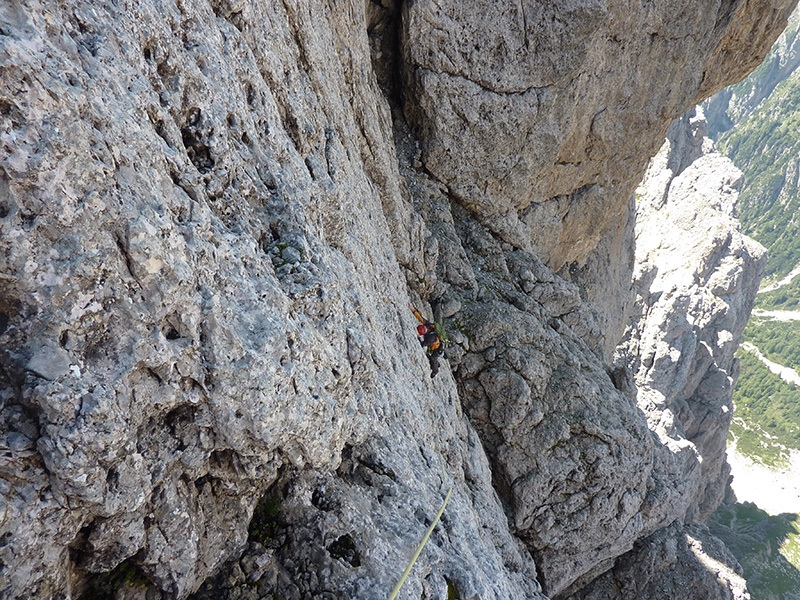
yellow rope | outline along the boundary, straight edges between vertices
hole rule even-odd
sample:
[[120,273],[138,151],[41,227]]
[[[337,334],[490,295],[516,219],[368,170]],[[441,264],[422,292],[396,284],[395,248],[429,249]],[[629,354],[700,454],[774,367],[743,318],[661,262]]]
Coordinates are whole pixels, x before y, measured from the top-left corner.
[[439,511],[434,520],[426,532],[421,542],[417,548],[411,560],[394,588],[388,598],[388,600],[394,600],[399,592],[401,588],[432,533],[435,527],[438,523],[443,513],[448,502],[453,489],[453,487],[451,487],[448,492]]

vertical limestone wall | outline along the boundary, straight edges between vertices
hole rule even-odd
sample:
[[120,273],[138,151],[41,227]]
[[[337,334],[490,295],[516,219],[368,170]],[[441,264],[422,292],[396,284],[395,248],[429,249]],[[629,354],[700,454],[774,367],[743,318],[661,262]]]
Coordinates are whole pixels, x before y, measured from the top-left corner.
[[[9,1],[0,7],[0,595],[11,598],[113,595],[154,598],[218,597],[386,597],[448,489],[455,489],[445,516],[406,585],[408,597],[560,598],[603,572],[638,541],[677,519],[704,515],[715,496],[696,484],[704,436],[683,431],[676,450],[637,402],[632,380],[610,363],[633,304],[634,188],[673,117],[757,63],[791,10],[788,2],[669,3],[659,8],[616,2],[523,3],[519,6],[299,0]],[[430,317],[439,305],[452,341],[441,373],[434,379],[415,334],[409,300]]]

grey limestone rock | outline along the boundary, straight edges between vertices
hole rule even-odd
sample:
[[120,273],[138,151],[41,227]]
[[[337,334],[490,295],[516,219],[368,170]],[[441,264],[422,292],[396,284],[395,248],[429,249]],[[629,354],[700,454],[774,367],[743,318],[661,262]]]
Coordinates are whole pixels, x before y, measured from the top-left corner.
[[[422,560],[408,587],[442,589],[444,564],[454,585],[501,598],[538,596],[533,560],[507,529],[482,448],[461,413],[452,379],[429,380],[427,361],[413,334],[406,282],[424,290],[432,285],[425,269],[437,256],[420,218],[406,201],[393,147],[388,106],[372,74],[363,3],[340,12],[309,3],[143,2],[123,7],[113,2],[9,3],[0,8],[2,36],[2,299],[2,493],[2,593],[7,598],[91,595],[100,580],[120,582],[132,568],[147,582],[150,597],[185,598],[248,548],[248,526],[260,496],[286,472],[295,473],[287,505],[296,536],[313,536],[323,554],[336,536],[352,535],[362,556],[360,572],[329,571],[319,585],[344,593],[356,578],[380,597],[392,588],[420,532],[414,525],[437,510],[444,476],[454,488],[447,560]],[[396,506],[381,507],[378,492],[336,476],[348,444],[359,449],[371,435],[386,449],[383,461],[403,464],[402,477],[395,484]],[[305,470],[344,488],[341,519],[327,525],[306,511]],[[315,562],[312,548],[293,539],[274,568],[302,582]],[[270,564],[253,559],[237,569],[257,581],[271,577]],[[452,423],[452,449],[440,449],[440,421]]]
[[609,572],[583,588],[573,598],[658,597],[673,588],[696,590],[697,598],[750,598],[740,568],[722,543],[696,522],[706,520],[722,501],[731,473],[725,459],[726,435],[733,413],[731,394],[737,371],[735,354],[764,269],[767,254],[760,245],[743,235],[732,214],[741,175],[731,162],[716,153],[706,137],[703,113],[691,111],[673,125],[661,152],[655,157],[637,194],[637,262],[634,282],[638,294],[632,321],[616,358],[634,377],[638,403],[661,444],[683,457],[681,479],[691,500],[686,505],[686,511],[672,526],[636,543],[633,551],[617,559]]
[[[410,315],[401,301],[406,285],[398,260],[403,244],[373,243],[393,218],[422,227],[412,213],[394,217],[388,206],[404,207],[392,181],[390,120],[376,84],[357,69],[369,67],[369,51],[361,20],[347,17],[321,28],[302,7],[281,7],[266,3],[144,2],[122,8],[115,3],[9,3],[2,7],[3,207],[2,229],[3,391],[2,428],[12,450],[4,460],[3,596],[46,596],[81,587],[89,573],[110,570],[132,556],[152,585],[173,596],[184,598],[245,544],[254,504],[283,464],[331,469],[338,465],[345,442],[363,436],[375,415],[388,411],[391,384],[379,374],[411,368],[404,379],[415,380],[426,364],[416,347]],[[403,228],[407,268],[413,270],[423,247]],[[338,67],[324,76],[336,38],[340,41]],[[19,433],[34,441],[37,452],[19,451]],[[339,96],[352,84],[357,86],[352,107]],[[304,46],[293,43],[299,27],[309,33]]]
[[[774,26],[785,23],[794,3],[772,3],[756,16],[748,11],[747,2],[657,4],[576,0],[498,4],[489,0],[464,3],[421,0],[403,5],[403,39],[406,114],[419,136],[425,168],[446,185],[452,194],[496,234],[518,247],[533,249],[554,270],[589,267],[577,277],[604,318],[607,359],[626,324],[618,315],[619,297],[629,290],[630,276],[620,251],[628,246],[630,198],[671,122],[691,106],[752,70],[763,58],[775,36]],[[630,135],[634,131],[649,131],[651,135]],[[680,83],[659,86],[664,79]]]
[[699,494],[688,518],[706,519],[722,500],[729,473],[725,458],[726,432],[732,416],[731,392],[737,373],[735,353],[752,307],[765,264],[766,252],[757,242],[743,235],[733,215],[741,174],[729,160],[714,152],[709,139],[704,137],[703,116],[691,112],[674,124],[661,152],[654,158],[637,196],[637,262],[634,280],[637,293],[636,309],[621,355],[635,374],[639,404],[648,415],[652,430],[669,443],[692,442],[703,459],[696,484]]
[[572,600],[630,599],[674,597],[678,589],[687,597],[715,600],[749,600],[750,596],[742,575],[742,568],[724,544],[710,533],[706,527],[698,524],[684,526],[680,521],[637,543],[631,551],[618,559],[613,569],[594,581],[592,585],[568,597]]
[[[550,597],[561,597],[603,572],[638,541],[686,513],[695,499],[701,459],[692,443],[664,444],[649,426],[647,415],[637,406],[635,390],[619,391],[598,353],[586,341],[593,341],[592,313],[582,301],[578,287],[562,279],[529,252],[503,249],[504,243],[455,204],[448,205],[440,189],[424,182],[426,176],[406,168],[403,172],[427,222],[437,223],[441,246],[446,242],[452,247],[440,256],[439,285],[450,295],[461,296],[461,310],[445,322],[448,328],[462,333],[469,343],[450,353],[463,407],[481,438],[493,467],[493,480],[514,531],[533,554],[543,589]],[[461,275],[467,267],[472,267],[468,277]]]
[[[608,363],[632,300],[632,191],[671,118],[755,64],[788,15],[790,1],[649,4],[626,16],[622,2],[450,4],[336,1],[147,0],[9,1],[0,4],[0,595],[7,598],[112,596],[141,600],[203,598],[384,598],[392,588],[448,489],[454,489],[448,510],[406,584],[403,597],[558,598],[602,573],[642,538],[686,515],[702,515],[714,504],[715,488],[699,486],[699,470],[721,475],[719,409],[740,317],[714,300],[744,297],[752,285],[743,246],[721,224],[715,238],[732,252],[711,254],[698,272],[710,309],[687,293],[674,306],[659,304],[655,288],[637,307],[648,316],[629,352],[666,370],[629,369],[642,389],[685,376],[682,392],[646,413]],[[436,379],[415,336],[409,300],[431,317],[437,299],[452,341]],[[676,306],[697,323],[668,329],[698,360],[673,364],[649,328]],[[690,165],[671,185],[699,189]],[[667,408],[679,417],[679,437],[666,422]],[[268,519],[258,507],[276,502]]]

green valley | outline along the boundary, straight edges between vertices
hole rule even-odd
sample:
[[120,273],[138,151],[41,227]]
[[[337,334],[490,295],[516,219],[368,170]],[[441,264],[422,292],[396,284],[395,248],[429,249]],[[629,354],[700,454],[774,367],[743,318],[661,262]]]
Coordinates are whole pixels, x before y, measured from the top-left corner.
[[787,450],[800,450],[800,388],[785,382],[777,375],[771,372],[750,351],[740,351],[741,375],[734,392],[734,401],[736,408],[734,420],[731,426],[731,435],[736,444],[736,448],[742,455],[769,466],[785,466],[788,458]]
[[[743,567],[752,600],[800,600],[800,499],[794,488],[780,483],[800,479],[800,343],[800,160],[800,16],[798,10],[762,65],[749,77],[707,101],[704,106],[717,149],[730,158],[745,175],[736,207],[743,231],[766,247],[769,254],[762,286],[739,353],[740,371],[733,395],[735,410],[729,438],[729,455],[738,503],[723,504],[708,522],[712,532],[725,541]],[[786,499],[778,510],[764,510],[774,495]],[[761,498],[765,506],[742,501]]]
[[790,278],[800,263],[800,64],[800,12],[795,11],[786,30],[777,41],[761,66],[746,79],[724,90],[704,103],[710,129],[719,151],[729,157],[744,175],[736,209],[744,231],[768,249],[768,260],[761,292],[757,295],[755,312],[744,333],[744,350],[740,350],[740,375],[734,392],[735,418],[731,430],[739,452],[763,464],[774,465],[792,449],[800,451],[800,386],[800,376],[790,374],[783,379],[768,368],[767,362],[775,363],[773,371],[781,367],[800,370],[800,274]]

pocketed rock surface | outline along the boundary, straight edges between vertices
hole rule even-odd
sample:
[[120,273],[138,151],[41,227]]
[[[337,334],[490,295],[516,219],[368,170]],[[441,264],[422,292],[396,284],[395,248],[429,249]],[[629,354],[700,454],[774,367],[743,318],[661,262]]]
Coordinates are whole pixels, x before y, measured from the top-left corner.
[[[579,590],[671,524],[705,518],[727,477],[718,441],[724,440],[734,352],[760,276],[757,251],[736,237],[734,220],[720,221],[712,245],[697,256],[696,284],[679,304],[661,304],[639,261],[641,241],[633,192],[670,123],[689,107],[755,66],[784,24],[793,2],[666,3],[658,7],[575,1],[507,7],[485,3],[460,11],[461,4],[232,0],[12,1],[0,5],[0,594],[9,598],[386,598],[451,487],[450,504],[401,592],[407,598],[559,598]],[[435,379],[416,338],[410,301],[430,319],[436,306],[450,335],[449,355]],[[697,200],[700,219],[720,201],[693,170],[703,156],[669,180]],[[641,258],[656,266],[663,253],[652,251]]]

